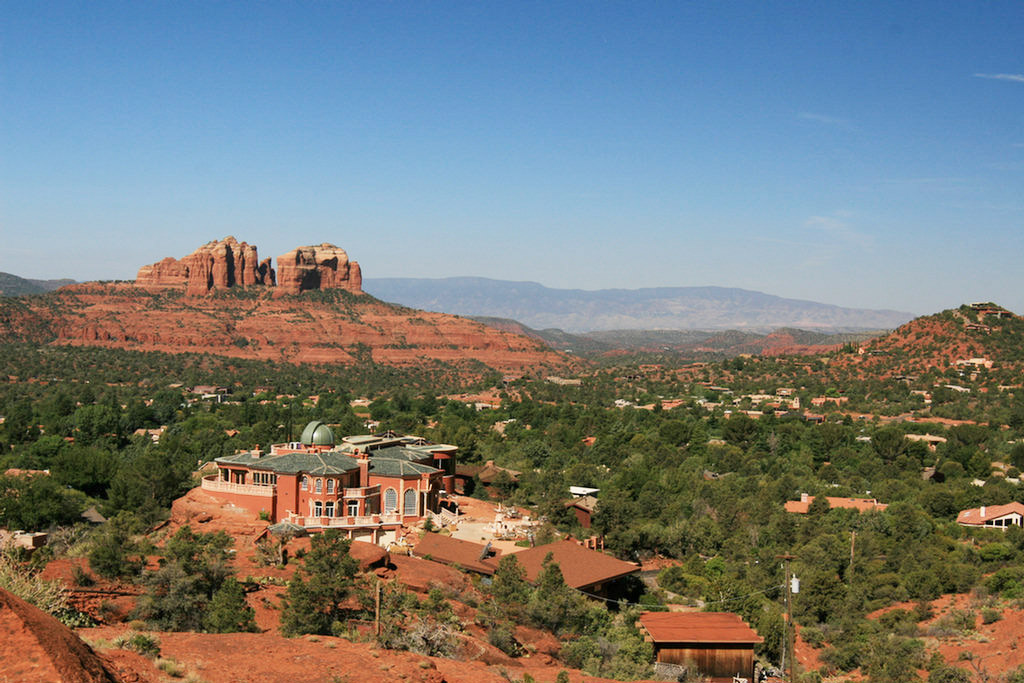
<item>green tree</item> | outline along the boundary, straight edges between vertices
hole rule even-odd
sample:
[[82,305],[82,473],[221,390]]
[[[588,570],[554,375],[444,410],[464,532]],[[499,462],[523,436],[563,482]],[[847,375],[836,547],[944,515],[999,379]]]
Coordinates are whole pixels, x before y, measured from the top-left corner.
[[214,594],[208,606],[204,620],[205,631],[213,633],[248,632],[256,631],[255,616],[253,608],[246,602],[245,595],[242,585],[232,577],[228,577]]
[[916,671],[924,664],[924,646],[920,640],[899,637],[890,634],[874,639],[867,647],[862,668],[872,683],[907,683],[921,680]]
[[38,475],[26,477],[10,477],[0,476],[0,525],[12,529],[20,529],[34,531],[45,529],[51,526],[68,524],[78,521],[80,513],[84,508],[84,496],[80,493],[69,490],[62,486],[50,476]]
[[311,549],[303,559],[303,566],[299,568],[287,588],[281,620],[281,629],[284,634],[291,636],[309,633],[330,635],[333,626],[343,620],[348,610],[343,604],[355,587],[354,579],[358,568],[358,562],[349,555],[350,541],[342,537],[339,531],[332,529],[313,537],[311,541]]
[[528,607],[528,616],[534,626],[545,629],[557,634],[566,633],[580,633],[585,629],[588,608],[582,595],[566,585],[564,578],[559,566],[553,559],[552,553],[548,553],[544,560],[536,581],[536,588],[530,599]]
[[111,579],[135,576],[142,568],[144,560],[134,539],[134,535],[140,532],[139,521],[130,512],[120,512],[93,535],[91,547],[88,553],[88,559],[91,569],[100,576]]
[[143,574],[142,581],[148,592],[140,599],[136,614],[157,628],[176,631],[198,631],[204,628],[204,610],[231,573],[228,561],[228,549],[233,540],[224,532],[197,534],[185,525],[164,546],[164,557],[158,570]]
[[525,607],[529,600],[532,589],[526,579],[525,571],[513,553],[501,557],[489,590],[493,598],[493,604],[502,610],[507,617],[515,621],[521,621],[524,615]]

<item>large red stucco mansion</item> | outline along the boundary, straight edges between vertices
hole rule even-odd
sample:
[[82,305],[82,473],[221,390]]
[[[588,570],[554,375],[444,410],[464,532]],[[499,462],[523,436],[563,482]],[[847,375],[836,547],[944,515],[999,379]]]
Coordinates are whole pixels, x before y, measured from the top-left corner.
[[303,432],[300,441],[272,445],[268,453],[257,449],[216,458],[217,473],[203,478],[202,488],[216,497],[275,522],[293,522],[311,530],[337,528],[347,532],[349,537],[377,543],[393,540],[400,527],[444,511],[441,504],[454,487],[456,446],[431,444],[419,437],[388,434],[347,436],[337,445],[329,427],[321,422],[310,422]]

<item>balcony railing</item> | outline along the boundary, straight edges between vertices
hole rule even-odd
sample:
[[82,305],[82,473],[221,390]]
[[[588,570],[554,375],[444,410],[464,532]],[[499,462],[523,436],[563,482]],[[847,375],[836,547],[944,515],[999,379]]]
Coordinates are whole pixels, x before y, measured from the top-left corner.
[[301,516],[293,514],[289,515],[289,521],[308,527],[341,528],[358,528],[377,527],[392,524],[399,524],[401,520],[400,514],[380,514],[360,516],[347,516],[331,517]]
[[374,485],[374,486],[355,488],[345,488],[343,492],[343,497],[347,499],[350,498],[360,498],[379,497],[380,493],[380,485]]
[[261,485],[241,484],[220,480],[217,475],[210,475],[202,479],[201,484],[201,489],[214,492],[240,494],[247,495],[267,497],[273,497],[275,494],[275,487],[271,485]]

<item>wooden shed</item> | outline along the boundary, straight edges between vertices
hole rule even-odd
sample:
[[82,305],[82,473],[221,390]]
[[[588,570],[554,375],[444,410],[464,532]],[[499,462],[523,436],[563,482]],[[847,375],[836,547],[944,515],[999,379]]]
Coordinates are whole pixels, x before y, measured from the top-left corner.
[[731,683],[736,676],[754,681],[754,645],[764,641],[738,615],[730,613],[706,612],[648,612],[641,615],[639,624],[646,639],[653,643],[656,662],[677,665],[695,670],[701,674],[710,677],[712,683]]

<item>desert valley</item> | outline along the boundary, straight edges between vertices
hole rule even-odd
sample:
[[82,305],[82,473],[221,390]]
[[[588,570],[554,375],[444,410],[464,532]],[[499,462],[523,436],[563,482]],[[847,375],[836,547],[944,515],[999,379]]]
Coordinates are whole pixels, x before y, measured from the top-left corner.
[[363,292],[361,267],[341,248],[324,243],[260,261],[255,247],[230,237],[140,268],[136,281],[76,283],[0,299],[0,527],[0,673],[11,681],[559,681],[636,680],[737,681],[1023,681],[1024,509],[1020,472],[1024,465],[1024,319],[992,302],[963,303],[888,330],[662,331],[538,331],[506,318],[467,318],[388,303]]

